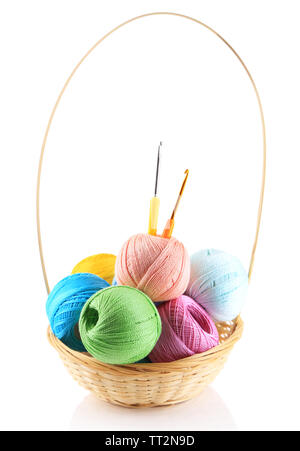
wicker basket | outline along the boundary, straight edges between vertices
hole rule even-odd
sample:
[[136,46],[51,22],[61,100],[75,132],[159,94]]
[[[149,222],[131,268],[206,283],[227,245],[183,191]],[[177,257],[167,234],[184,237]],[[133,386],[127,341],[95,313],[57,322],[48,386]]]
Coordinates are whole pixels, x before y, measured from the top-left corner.
[[[243,329],[243,320],[239,317],[234,321],[217,324],[220,340],[220,345],[206,352],[173,362],[144,364],[116,365],[105,364],[95,359],[87,353],[80,353],[70,349],[54,336],[48,327],[48,338],[51,344],[59,354],[65,366],[72,376],[79,384],[92,392],[98,397],[113,404],[128,407],[144,407],[165,406],[183,402],[199,394],[206,386],[212,382],[222,369],[234,344],[240,339]],[[251,257],[249,271],[249,280],[251,276],[261,220],[265,181],[266,161],[266,137],[263,111],[259,95],[253,79],[247,67],[241,58],[225,39],[209,26],[193,18],[181,14],[166,12],[158,12],[146,14],[132,18],[113,29],[100,39],[82,58],[71,73],[58,97],[49,119],[42,146],[38,173],[37,194],[37,229],[41,263],[47,292],[50,292],[46,271],[42,247],[40,220],[40,185],[43,160],[47,139],[54,115],[61,99],[69,83],[79,67],[93,50],[110,35],[124,26],[136,20],[157,15],[177,16],[197,23],[213,33],[224,42],[235,55],[245,70],[253,87],[258,103],[262,126],[263,148],[263,163],[262,180],[255,237]]]
[[146,407],[165,406],[179,403],[192,398],[202,392],[205,387],[212,382],[222,369],[234,344],[240,339],[243,329],[243,321],[239,318],[230,324],[220,322],[217,326],[220,336],[222,336],[220,345],[206,352],[173,362],[144,364],[116,365],[105,364],[95,359],[86,353],[80,353],[70,349],[54,336],[49,327],[48,332],[48,338],[51,344],[58,352],[65,366],[73,378],[83,387],[89,390],[101,399],[114,404],[127,407]]

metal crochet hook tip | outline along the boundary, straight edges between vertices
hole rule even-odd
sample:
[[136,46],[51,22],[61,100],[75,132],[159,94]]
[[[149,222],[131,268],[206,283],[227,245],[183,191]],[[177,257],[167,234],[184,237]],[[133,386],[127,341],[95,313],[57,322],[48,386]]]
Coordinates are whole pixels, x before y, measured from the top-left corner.
[[184,173],[185,174],[186,174],[181,188],[180,191],[179,196],[182,196],[183,192],[184,191],[188,176],[189,176],[189,171],[187,168]]
[[185,177],[182,184],[177,200],[173,211],[171,216],[171,220],[174,220],[175,215],[178,208],[179,203],[182,196],[183,192],[184,191],[187,180],[189,174],[189,170],[187,168],[184,173],[185,175]]
[[157,197],[158,191],[159,172],[160,166],[160,153],[162,144],[161,140],[158,147],[157,160],[156,175],[155,182],[154,197]]

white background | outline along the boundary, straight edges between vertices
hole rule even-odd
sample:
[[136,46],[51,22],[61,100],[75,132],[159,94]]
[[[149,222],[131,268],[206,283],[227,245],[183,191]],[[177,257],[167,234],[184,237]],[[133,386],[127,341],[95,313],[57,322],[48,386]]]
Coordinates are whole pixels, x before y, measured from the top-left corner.
[[[180,1],[176,0],[34,1],[0,0],[0,34],[1,56],[0,78],[1,296],[1,380],[0,429],[197,430],[282,430],[299,429],[299,290],[299,143],[299,9],[297,0],[234,0]],[[35,188],[40,147],[51,109],[65,80],[84,53],[106,32],[130,17],[153,11],[171,11],[193,16],[213,27],[229,41],[246,62],[260,91],[266,118],[268,146],[268,166],[265,205],[257,256],[247,304],[243,314],[245,329],[243,338],[236,346],[223,372],[203,394],[189,402],[166,409],[128,410],[101,403],[75,384],[46,340],[45,290],[39,261],[35,220]],[[262,159],[261,132],[257,105],[252,87],[238,61],[222,42],[200,26],[180,18],[161,16],[143,19],[120,30],[102,44],[79,70],[59,106],[47,144],[41,190],[41,217],[45,257],[51,286],[70,272],[73,266],[84,257],[100,252],[116,253],[129,234],[146,231],[149,200],[153,191],[156,149],[159,141],[163,140],[160,228],[170,213],[185,169],[190,168],[190,177],[177,218],[174,234],[184,242],[190,252],[206,247],[222,248],[238,256],[248,266],[255,227]]]

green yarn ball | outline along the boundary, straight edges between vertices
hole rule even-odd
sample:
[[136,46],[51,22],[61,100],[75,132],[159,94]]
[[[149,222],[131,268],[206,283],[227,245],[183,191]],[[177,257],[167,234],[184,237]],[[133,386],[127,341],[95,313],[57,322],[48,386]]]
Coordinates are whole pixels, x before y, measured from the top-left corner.
[[136,362],[142,359],[148,355],[154,347],[161,333],[161,320],[157,309],[149,297],[142,292],[134,288],[126,286],[111,286],[100,291],[95,294],[88,300],[83,308],[79,321],[79,329],[81,338],[85,347],[90,354],[97,359],[105,363],[114,364],[127,364]]

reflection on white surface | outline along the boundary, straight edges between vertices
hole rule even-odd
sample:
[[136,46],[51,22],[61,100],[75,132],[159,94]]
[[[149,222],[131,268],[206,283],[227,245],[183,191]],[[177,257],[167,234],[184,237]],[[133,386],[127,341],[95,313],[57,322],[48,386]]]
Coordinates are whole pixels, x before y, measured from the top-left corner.
[[215,390],[208,386],[201,395],[189,401],[174,406],[168,407],[133,409],[128,409],[108,404],[98,399],[92,395],[88,395],[79,405],[76,409],[73,415],[70,426],[71,429],[90,429],[114,431],[131,430],[194,430],[236,430],[237,428],[230,412],[224,402]]

